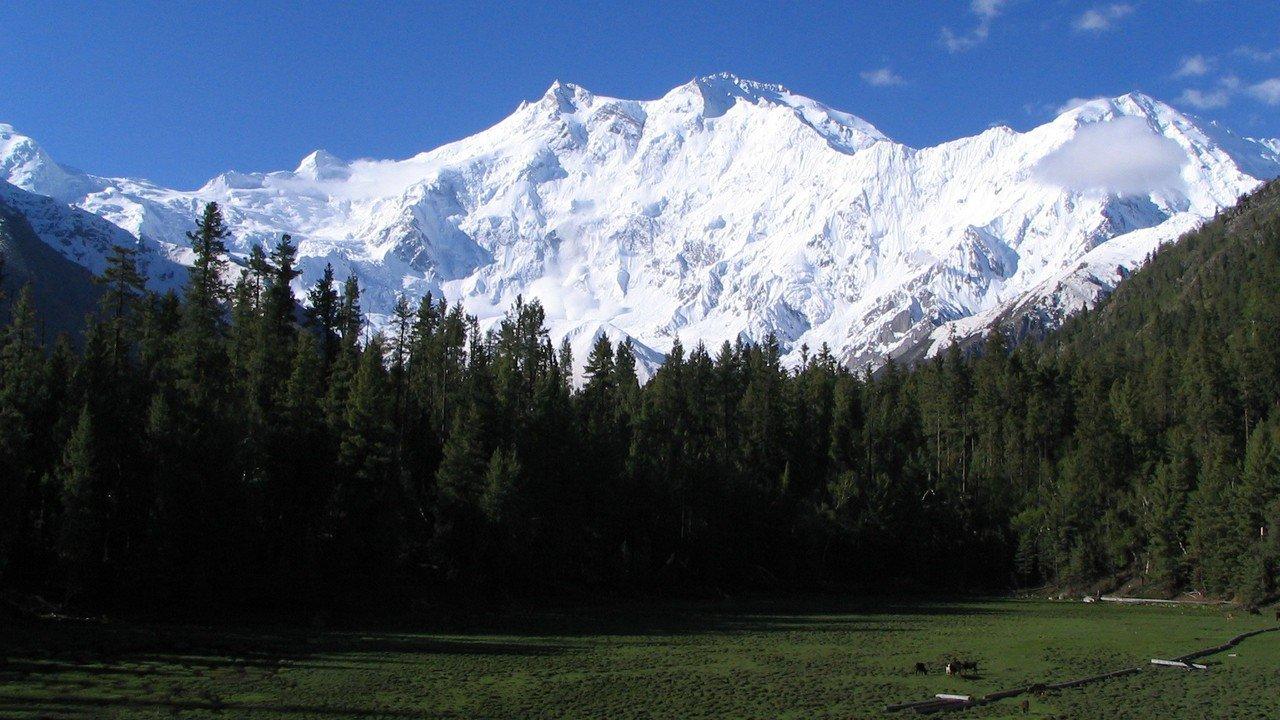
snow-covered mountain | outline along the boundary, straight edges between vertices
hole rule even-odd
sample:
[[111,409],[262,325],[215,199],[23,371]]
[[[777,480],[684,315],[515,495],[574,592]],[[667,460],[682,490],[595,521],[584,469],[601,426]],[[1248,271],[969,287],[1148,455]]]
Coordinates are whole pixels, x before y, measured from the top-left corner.
[[[304,288],[331,262],[339,273],[355,272],[366,289],[364,304],[378,322],[402,292],[414,299],[429,291],[460,301],[484,320],[498,319],[519,293],[543,301],[554,338],[571,337],[579,360],[599,332],[632,337],[642,357],[656,363],[677,336],[687,345],[777,334],[792,360],[826,342],[846,363],[879,363],[887,355],[935,351],[950,338],[968,336],[1015,312],[1049,325],[1107,292],[1150,253],[1280,171],[1277,141],[1246,139],[1138,93],[1084,104],[1027,133],[996,126],[978,135],[918,150],[890,140],[870,123],[779,87],[722,74],[698,79],[647,102],[607,98],[559,81],[498,124],[473,136],[407,159],[346,161],[317,150],[292,171],[222,174],[195,191],[169,190],[144,181],[93,176],[58,165],[33,141],[0,124],[0,179],[98,215],[128,232],[153,254],[180,263],[189,259],[185,235],[205,201],[223,203],[235,235],[232,253],[244,255],[254,243],[270,244],[286,231],[300,241]],[[98,248],[86,240],[81,247],[59,247],[68,258],[92,268]]]

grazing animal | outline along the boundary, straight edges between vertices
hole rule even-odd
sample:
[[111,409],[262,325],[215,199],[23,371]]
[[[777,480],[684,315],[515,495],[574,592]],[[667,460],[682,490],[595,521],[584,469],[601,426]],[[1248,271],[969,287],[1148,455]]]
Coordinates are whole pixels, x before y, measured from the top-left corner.
[[925,664],[921,662],[916,662],[914,670],[915,674],[927,674],[927,668]]
[[1020,707],[1023,714],[1029,713],[1029,708],[1030,704],[1028,699],[1023,699],[1020,704]]
[[948,662],[945,667],[946,675],[951,676],[958,674],[959,668],[958,663],[954,662]]

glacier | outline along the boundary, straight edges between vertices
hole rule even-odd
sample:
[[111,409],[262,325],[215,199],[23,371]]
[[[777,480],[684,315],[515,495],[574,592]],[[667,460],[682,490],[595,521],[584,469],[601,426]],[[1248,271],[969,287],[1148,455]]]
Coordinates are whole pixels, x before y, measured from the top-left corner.
[[[894,141],[865,120],[777,86],[720,74],[696,79],[654,100],[617,100],[562,81],[500,122],[468,138],[401,160],[345,160],[318,149],[291,171],[221,174],[194,191],[169,189],[144,180],[100,177],[59,165],[31,138],[0,124],[0,180],[105,220],[150,257],[157,288],[182,282],[177,268],[191,260],[185,236],[206,201],[220,202],[234,234],[228,249],[241,261],[256,242],[269,246],[286,232],[300,245],[299,297],[330,262],[340,276],[354,272],[365,290],[362,300],[373,326],[383,325],[400,294],[415,300],[429,292],[461,303],[486,326],[499,320],[518,295],[542,301],[553,340],[568,338],[580,363],[599,334],[634,342],[647,375],[674,343],[755,342],[775,333],[790,365],[824,345],[849,366],[879,365],[890,357],[922,357],[997,324],[1030,319],[1046,329],[1105,295],[1153,252],[1280,172],[1280,142],[1241,136],[1139,93],[1086,102],[1027,132],[993,126],[980,134],[918,149]],[[101,266],[106,237],[47,226],[37,232],[66,257],[93,270]]]

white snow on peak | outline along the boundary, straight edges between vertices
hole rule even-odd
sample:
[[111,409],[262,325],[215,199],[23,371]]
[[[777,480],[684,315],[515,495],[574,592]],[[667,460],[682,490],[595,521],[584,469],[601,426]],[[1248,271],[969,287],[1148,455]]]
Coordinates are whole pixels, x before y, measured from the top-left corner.
[[344,180],[350,177],[350,165],[336,156],[324,150],[319,149],[306,156],[299,164],[294,174],[316,180]]
[[173,191],[142,181],[69,173],[12,130],[0,132],[0,178],[102,216],[176,262],[189,259],[185,235],[205,202],[215,199],[226,208],[236,256],[289,232],[300,244],[300,291],[332,263],[339,274],[355,271],[365,288],[364,307],[381,323],[401,293],[415,300],[429,291],[463,303],[486,323],[494,323],[519,295],[544,303],[552,336],[586,346],[601,332],[632,339],[643,362],[655,364],[678,336],[686,346],[777,335],[791,362],[824,343],[849,364],[879,363],[892,354],[934,352],[951,336],[973,333],[1017,309],[1052,324],[1107,292],[1152,251],[1280,171],[1276,142],[1247,139],[1138,93],[1087,102],[1026,133],[1003,127],[917,150],[892,141],[870,123],[780,87],[721,74],[698,78],[653,100],[618,100],[560,81],[501,121],[472,136],[402,160],[342,160],[318,150],[291,171],[222,174],[194,192]]
[[852,153],[869,145],[888,138],[870,123],[851,114],[835,110],[817,101],[793,93],[781,85],[742,79],[727,72],[697,78],[671,91],[664,99],[681,98],[697,98],[703,119],[719,118],[740,102],[755,105],[770,105],[791,110],[799,120],[825,138],[833,148],[846,153]]
[[20,187],[32,186],[41,188],[41,193],[67,202],[91,190],[92,183],[84,176],[59,165],[31,138],[18,133],[12,125],[0,124],[0,178]]

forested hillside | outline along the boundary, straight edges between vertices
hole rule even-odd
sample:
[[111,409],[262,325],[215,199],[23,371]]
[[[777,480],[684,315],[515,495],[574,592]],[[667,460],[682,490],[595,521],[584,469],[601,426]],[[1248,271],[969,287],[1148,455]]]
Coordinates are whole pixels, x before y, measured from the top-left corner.
[[1191,586],[1219,594],[1235,592],[1247,602],[1275,593],[1280,547],[1280,419],[1275,410],[1280,402],[1280,182],[1272,181],[1197,231],[1160,251],[1095,311],[1071,321],[1040,353],[1071,373],[1079,421],[1051,482],[1042,482],[1037,495],[1057,501],[1026,509],[1019,523],[1024,536],[1038,537],[1036,558],[1057,577],[1133,575],[1166,587]]
[[784,370],[777,345],[676,348],[649,383],[637,382],[634,352],[601,336],[587,359],[585,384],[574,389],[568,346],[552,347],[538,303],[518,302],[498,329],[483,334],[462,309],[428,297],[416,309],[401,301],[389,333],[370,334],[361,320],[359,287],[326,274],[312,289],[303,319],[294,304],[295,250],[287,236],[274,248],[256,251],[234,286],[224,285],[226,225],[212,204],[191,237],[197,258],[184,297],[149,295],[127,250],[112,257],[99,312],[87,328],[83,353],[39,343],[30,301],[18,300],[0,346],[0,585],[92,607],[226,609],[396,606],[410,601],[536,595],[715,593],[753,589],[1090,587],[1135,581],[1165,592],[1194,587],[1254,604],[1275,593],[1280,511],[1280,322],[1280,186],[1272,182],[1229,212],[1159,253],[1105,302],[1042,343],[1009,350],[998,335],[971,359],[956,350],[911,370],[890,363],[874,374],[841,367],[824,347],[811,350],[799,371]]

